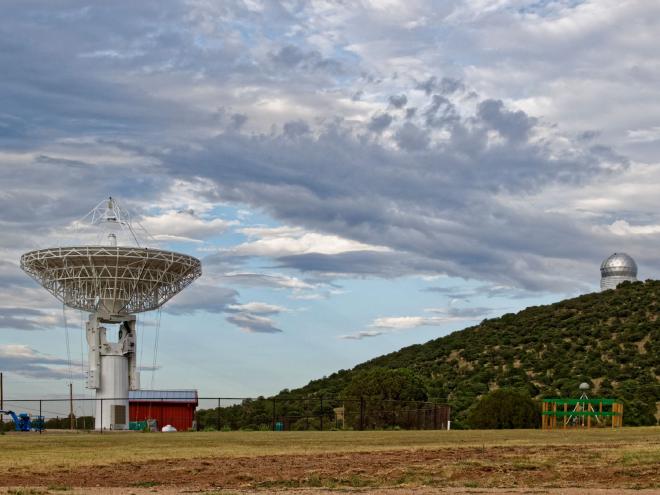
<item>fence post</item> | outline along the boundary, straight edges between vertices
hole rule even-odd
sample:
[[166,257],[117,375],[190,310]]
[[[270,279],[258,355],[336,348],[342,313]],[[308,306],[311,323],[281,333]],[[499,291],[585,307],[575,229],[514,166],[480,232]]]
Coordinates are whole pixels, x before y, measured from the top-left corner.
[[103,400],[101,397],[100,402],[100,429],[101,435],[103,432]]
[[320,420],[320,429],[322,432],[324,428],[323,419],[324,414],[323,405],[323,397],[321,394],[320,401],[320,415],[321,413]]
[[272,430],[275,431],[276,429],[276,400],[274,397],[272,400]]
[[437,405],[438,404],[434,403],[433,412],[433,429],[436,430],[437,430]]
[[[39,434],[41,434],[44,426],[45,425],[45,421],[43,420],[42,409],[42,400],[39,400],[39,415],[42,422],[42,426],[39,431]],[[4,428],[4,423],[3,425],[3,430]]]
[[365,405],[364,398],[362,395],[360,398],[360,417],[359,428],[360,430],[364,430],[364,425]]
[[221,423],[220,409],[221,405],[221,398],[218,398],[217,415],[217,431],[220,431],[221,427],[220,423]]

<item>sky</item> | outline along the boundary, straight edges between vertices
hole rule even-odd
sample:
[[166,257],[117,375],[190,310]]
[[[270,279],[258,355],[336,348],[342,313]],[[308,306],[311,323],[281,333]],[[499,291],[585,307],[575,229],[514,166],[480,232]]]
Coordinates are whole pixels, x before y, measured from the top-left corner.
[[421,343],[502,314],[598,290],[600,262],[614,251],[625,251],[637,259],[640,280],[660,277],[660,51],[660,3],[646,0],[451,0],[435,2],[385,0],[343,1],[117,1],[111,2],[3,0],[0,36],[0,368],[5,374],[5,398],[65,397],[70,379],[77,397],[90,395],[83,385],[86,356],[81,323],[86,316],[61,304],[18,268],[21,253],[70,241],[71,226],[104,198],[112,195],[152,236],[152,246],[187,253],[202,259],[203,276],[158,311],[139,315],[138,341],[142,388],[196,388],[202,395],[243,397],[273,394],[409,345]]

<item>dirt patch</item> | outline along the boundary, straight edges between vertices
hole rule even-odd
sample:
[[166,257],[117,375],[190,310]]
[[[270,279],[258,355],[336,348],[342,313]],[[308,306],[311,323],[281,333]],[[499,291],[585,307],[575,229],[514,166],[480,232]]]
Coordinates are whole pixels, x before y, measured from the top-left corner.
[[556,446],[551,448],[518,446],[514,447],[461,448],[299,455],[274,455],[254,457],[207,457],[195,459],[177,459],[130,462],[70,469],[54,469],[40,473],[36,465],[29,470],[0,474],[0,486],[85,487],[91,488],[126,487],[159,491],[177,489],[199,491],[236,489],[267,492],[297,489],[344,489],[370,491],[396,487],[446,489],[453,487],[482,488],[568,488],[578,486],[583,488],[660,489],[660,468],[655,462],[611,463],[614,448],[603,447],[586,451],[581,447]]
[[[389,488],[367,489],[362,488],[324,489],[274,489],[266,492],[281,495],[344,495],[348,494],[363,495],[441,495],[448,494],[471,495],[483,494],[500,495],[653,495],[659,494],[660,490],[647,489],[635,490],[620,489],[560,488],[481,488],[459,487],[441,488],[414,487],[410,488]],[[152,495],[156,493],[162,495],[189,494],[210,495],[264,495],[264,490],[240,489],[218,489],[197,491],[183,488],[164,487],[152,488],[95,488],[77,488],[64,490],[60,488],[45,489],[37,487],[29,488],[0,488],[0,494],[16,495],[124,495],[128,493],[132,495]]]

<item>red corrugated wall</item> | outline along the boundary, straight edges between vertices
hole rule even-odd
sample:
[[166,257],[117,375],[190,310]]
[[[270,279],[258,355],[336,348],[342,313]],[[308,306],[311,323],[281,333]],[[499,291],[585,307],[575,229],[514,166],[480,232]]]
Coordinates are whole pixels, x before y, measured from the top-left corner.
[[159,430],[164,426],[169,424],[175,427],[179,431],[185,431],[192,428],[196,406],[194,403],[172,403],[156,401],[151,402],[135,401],[130,401],[129,407],[130,421],[143,421],[149,419],[156,419]]

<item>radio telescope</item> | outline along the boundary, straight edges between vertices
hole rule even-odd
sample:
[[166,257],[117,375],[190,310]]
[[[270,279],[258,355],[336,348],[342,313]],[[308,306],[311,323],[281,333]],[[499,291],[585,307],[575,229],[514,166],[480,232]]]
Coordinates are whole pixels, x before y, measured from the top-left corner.
[[[96,239],[91,244],[33,250],[21,255],[20,267],[66,306],[90,313],[86,326],[89,368],[86,387],[96,391],[96,402],[95,429],[127,429],[129,420],[128,390],[139,390],[139,374],[136,361],[136,313],[157,309],[201,275],[201,261],[185,254],[140,246],[138,230],[131,222],[130,217],[111,196],[100,203],[78,223],[78,231],[89,235],[96,232]],[[107,341],[106,328],[102,324],[119,324],[118,341]],[[117,245],[119,240],[128,245]]]

